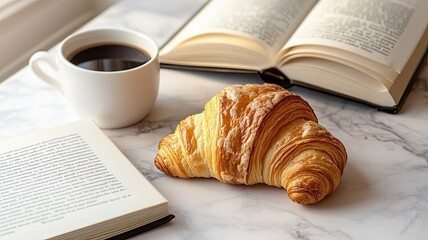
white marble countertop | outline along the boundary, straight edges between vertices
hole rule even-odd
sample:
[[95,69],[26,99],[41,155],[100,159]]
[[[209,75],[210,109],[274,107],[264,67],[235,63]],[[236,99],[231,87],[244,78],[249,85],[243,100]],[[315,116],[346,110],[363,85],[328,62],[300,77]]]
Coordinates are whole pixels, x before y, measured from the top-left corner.
[[[262,82],[256,76],[191,72],[162,69],[159,97],[152,112],[144,121],[127,128],[104,131],[123,152],[170,202],[171,211],[177,216],[172,222],[134,237],[136,239],[377,239],[428,239],[428,66],[425,58],[424,66],[401,112],[396,115],[387,114],[360,104],[296,87],[290,89],[308,101],[314,109],[321,123],[343,142],[347,149],[349,157],[340,186],[335,193],[314,206],[303,206],[290,202],[285,190],[262,185],[252,186],[239,186],[223,184],[213,179],[198,179],[184,180],[167,176],[157,170],[153,163],[159,140],[172,132],[179,121],[189,115],[202,111],[205,102],[226,85],[232,83]],[[70,110],[61,94],[38,79],[26,67],[0,85],[0,139],[76,120],[76,115]],[[182,23],[188,14],[198,8],[202,0],[151,1],[125,0],[116,4],[84,27],[117,26],[141,31],[152,37],[160,44]]]

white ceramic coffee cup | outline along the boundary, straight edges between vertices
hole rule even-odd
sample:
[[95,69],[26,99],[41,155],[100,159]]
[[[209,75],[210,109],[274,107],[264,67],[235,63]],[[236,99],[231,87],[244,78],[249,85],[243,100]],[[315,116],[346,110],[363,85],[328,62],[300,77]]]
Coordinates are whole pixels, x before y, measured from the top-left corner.
[[[160,70],[158,48],[155,42],[144,34],[134,31],[122,29],[109,28],[105,29],[98,29],[81,32],[71,35],[61,42],[55,54],[44,52],[38,52],[33,55],[29,62],[30,67],[37,76],[63,93],[72,109],[82,118],[91,118],[100,128],[118,128],[128,126],[141,120],[148,115],[158,95]],[[150,56],[150,60],[145,64],[126,70],[105,72],[85,69],[70,62],[72,55],[89,47],[102,45],[115,44],[131,46],[144,51]],[[53,69],[58,72],[59,79],[54,78],[42,64],[43,60]]]

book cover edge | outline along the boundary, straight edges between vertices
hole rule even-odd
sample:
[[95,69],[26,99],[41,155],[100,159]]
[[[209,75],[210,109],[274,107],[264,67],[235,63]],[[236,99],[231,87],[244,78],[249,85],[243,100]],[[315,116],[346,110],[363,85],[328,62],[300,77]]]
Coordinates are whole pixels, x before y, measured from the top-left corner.
[[110,238],[106,238],[109,240],[122,240],[127,239],[131,237],[145,232],[152,229],[160,226],[169,222],[176,217],[174,216],[176,215],[170,214],[166,216],[150,223],[144,225],[133,229],[123,233],[117,235]]
[[379,111],[392,114],[396,114],[399,113],[412,89],[412,87],[418,78],[418,74],[421,70],[423,65],[423,60],[428,54],[427,50],[419,63],[417,68],[413,74],[402,95],[397,105],[391,106],[383,106],[359,99],[351,97],[341,93],[329,90],[323,89],[323,88],[307,84],[293,82],[282,72],[275,67],[259,71],[244,69],[224,68],[204,66],[204,67],[199,66],[181,65],[161,63],[161,67],[164,68],[185,70],[204,71],[208,72],[231,73],[245,73],[256,74],[259,78],[265,82],[270,83],[274,83],[279,85],[287,89],[293,86],[297,86],[313,90],[344,99],[363,104],[370,107],[377,109]]

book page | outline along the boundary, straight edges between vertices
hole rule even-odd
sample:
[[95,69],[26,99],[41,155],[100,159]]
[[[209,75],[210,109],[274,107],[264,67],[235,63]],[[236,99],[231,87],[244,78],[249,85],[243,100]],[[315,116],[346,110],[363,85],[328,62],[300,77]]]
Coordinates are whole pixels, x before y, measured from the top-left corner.
[[0,239],[6,238],[39,239],[52,237],[104,221],[166,201],[101,132],[92,122],[82,121],[23,137],[19,137],[8,141],[0,142]]
[[285,43],[306,15],[318,0],[218,0],[212,0],[182,31],[173,42],[172,46],[193,36],[200,35],[206,33],[223,33],[246,37],[254,40],[262,45],[272,54],[277,52]]
[[428,1],[424,0],[343,0],[339,1],[333,0],[323,0],[318,3],[283,49],[286,49],[300,45],[321,45],[339,48],[361,55],[385,65],[392,67],[396,72],[400,73],[409,59],[419,40],[427,28],[428,20]]

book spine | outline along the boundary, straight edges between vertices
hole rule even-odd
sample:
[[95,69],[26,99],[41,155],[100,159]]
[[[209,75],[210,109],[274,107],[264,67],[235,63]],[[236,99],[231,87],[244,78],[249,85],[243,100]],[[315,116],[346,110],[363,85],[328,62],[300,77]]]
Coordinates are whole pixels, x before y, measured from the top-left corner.
[[263,81],[267,83],[271,83],[279,85],[285,88],[292,86],[292,83],[288,77],[282,72],[276,68],[271,68],[258,72],[257,74]]

